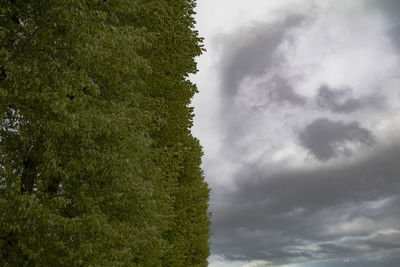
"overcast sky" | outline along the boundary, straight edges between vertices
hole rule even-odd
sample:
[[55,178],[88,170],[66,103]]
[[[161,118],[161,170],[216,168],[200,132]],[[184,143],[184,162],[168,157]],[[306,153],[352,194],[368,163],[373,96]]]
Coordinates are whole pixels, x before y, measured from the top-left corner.
[[200,92],[193,101],[196,115],[193,133],[200,139],[205,151],[203,163],[206,179],[212,189],[211,195],[212,229],[210,267],[233,266],[257,267],[278,266],[305,267],[353,267],[400,266],[400,31],[400,0],[199,0],[197,10],[197,27],[207,50],[198,60],[199,73],[192,78],[197,84]]

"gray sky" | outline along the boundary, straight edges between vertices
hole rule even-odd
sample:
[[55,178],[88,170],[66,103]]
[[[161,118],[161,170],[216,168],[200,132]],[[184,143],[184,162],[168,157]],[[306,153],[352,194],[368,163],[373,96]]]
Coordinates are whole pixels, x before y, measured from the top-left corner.
[[284,266],[291,267],[400,266],[400,138],[400,17],[400,1],[396,0],[269,0],[198,0],[197,28],[205,40],[206,53],[198,59],[199,73],[191,78],[198,86],[200,92],[193,100],[196,115],[193,133],[201,140],[204,150],[203,166],[206,178],[211,188],[212,229],[210,267],[234,266],[255,267]]

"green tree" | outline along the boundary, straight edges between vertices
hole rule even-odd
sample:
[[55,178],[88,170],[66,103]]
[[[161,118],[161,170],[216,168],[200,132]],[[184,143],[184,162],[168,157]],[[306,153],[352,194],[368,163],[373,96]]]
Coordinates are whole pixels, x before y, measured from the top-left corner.
[[202,153],[199,143],[190,133],[193,112],[189,105],[196,88],[186,77],[197,69],[193,58],[201,53],[201,40],[194,29],[193,10],[196,1],[184,0],[101,0],[72,1],[50,0],[21,1],[17,0],[2,1],[0,8],[0,112],[1,116],[0,143],[0,264],[8,266],[207,266],[209,217],[207,213],[208,191],[200,167]]

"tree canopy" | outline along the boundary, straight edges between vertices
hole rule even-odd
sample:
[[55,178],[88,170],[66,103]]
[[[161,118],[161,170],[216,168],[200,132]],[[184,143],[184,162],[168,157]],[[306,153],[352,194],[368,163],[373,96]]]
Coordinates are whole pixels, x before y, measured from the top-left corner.
[[8,266],[206,266],[209,252],[208,243],[209,231],[208,196],[209,190],[200,168],[202,151],[198,141],[191,134],[193,111],[189,105],[197,87],[188,80],[188,74],[197,72],[194,58],[202,53],[201,39],[194,29],[194,0],[85,0],[73,1],[51,0],[1,0],[0,16],[0,265]]

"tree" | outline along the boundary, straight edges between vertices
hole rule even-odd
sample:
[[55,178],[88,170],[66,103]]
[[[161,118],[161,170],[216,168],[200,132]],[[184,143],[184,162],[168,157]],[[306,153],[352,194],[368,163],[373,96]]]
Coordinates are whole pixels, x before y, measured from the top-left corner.
[[0,111],[2,124],[0,131],[0,263],[7,266],[78,266],[83,265],[110,266],[206,266],[208,253],[209,217],[207,213],[208,191],[200,167],[202,153],[199,143],[190,133],[193,113],[189,105],[196,88],[186,77],[197,69],[193,58],[201,53],[201,40],[194,29],[193,10],[195,2],[188,0],[130,0],[81,1],[41,0],[34,1],[2,0],[0,30]]

